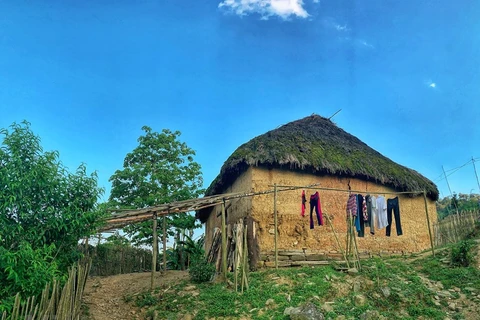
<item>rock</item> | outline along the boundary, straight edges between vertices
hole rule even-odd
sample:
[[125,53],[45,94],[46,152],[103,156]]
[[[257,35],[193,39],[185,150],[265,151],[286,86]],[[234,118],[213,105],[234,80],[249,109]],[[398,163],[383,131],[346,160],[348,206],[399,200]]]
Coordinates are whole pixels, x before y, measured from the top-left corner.
[[353,283],[353,292],[359,292],[361,287],[361,286],[360,282],[357,281]]
[[325,279],[326,281],[330,281],[331,279],[329,275],[325,275]]
[[358,269],[356,268],[351,268],[347,270],[347,273],[351,275],[357,275],[358,273]]
[[435,306],[436,306],[440,307],[441,305],[442,304],[438,301],[434,301]]
[[194,297],[198,296],[200,293],[197,291],[195,291],[191,293],[191,296]]
[[455,287],[453,288],[455,292],[459,292],[462,290],[460,289],[461,288]]
[[391,294],[390,288],[388,287],[385,287],[381,288],[382,293],[385,298],[388,298]]
[[270,298],[270,299],[267,300],[265,304],[265,306],[269,306],[275,304],[275,301],[274,300]]
[[322,309],[326,312],[332,312],[334,310],[332,304],[334,303],[332,302],[326,302],[322,305]]
[[280,277],[272,277],[271,280],[276,280],[280,279]]
[[336,317],[335,320],[346,320],[346,317],[344,315],[340,315]]
[[374,320],[381,319],[379,318],[383,316],[381,316],[378,311],[371,310],[367,310],[367,311],[360,315],[359,318],[361,320]]
[[196,289],[196,286],[192,285],[188,286],[187,285],[184,289],[184,291],[192,291]]
[[450,292],[448,291],[438,291],[437,294],[439,297],[450,298],[452,296]]
[[193,319],[192,315],[188,314],[186,314],[182,316],[182,319],[185,320],[191,320]]
[[470,287],[466,287],[462,290],[469,292],[473,292],[477,291],[477,289]]
[[354,304],[357,306],[363,306],[366,302],[366,297],[360,294],[359,295],[355,295],[354,298]]
[[456,304],[454,302],[450,302],[448,305],[449,309],[453,311],[457,310],[456,309]]
[[271,234],[274,234],[275,233],[275,229],[274,228],[270,228],[268,232]]
[[439,296],[435,295],[434,298],[435,300],[439,300],[440,299]]
[[290,319],[295,320],[324,320],[324,316],[323,315],[314,304],[310,303],[306,303],[305,305],[296,308],[290,307],[286,308],[284,312],[285,317],[286,316],[290,316]]

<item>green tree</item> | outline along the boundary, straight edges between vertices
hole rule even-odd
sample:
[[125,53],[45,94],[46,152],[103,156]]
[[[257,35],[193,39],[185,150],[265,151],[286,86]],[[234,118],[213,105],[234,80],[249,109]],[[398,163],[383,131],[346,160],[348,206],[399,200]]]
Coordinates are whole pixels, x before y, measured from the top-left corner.
[[[179,141],[180,132],[164,129],[161,133],[153,132],[150,127],[145,126],[141,128],[145,133],[138,138],[139,145],[131,152],[126,155],[122,170],[117,170],[110,179],[112,186],[110,201],[116,208],[143,208],[156,205],[195,198],[204,192],[201,188],[203,182],[200,165],[194,161],[195,152],[183,142]],[[177,242],[182,240],[185,236],[185,231],[195,229],[195,217],[190,214],[176,214],[168,217],[167,222],[167,232],[169,236],[174,236]],[[124,229],[136,245],[152,245],[152,224],[150,220],[146,222],[130,225]],[[162,236],[162,225],[161,220],[158,224],[158,234]]]
[[87,176],[85,164],[80,165],[75,173],[70,173],[59,160],[59,152],[44,152],[40,143],[40,138],[33,133],[28,122],[18,124],[14,123],[7,129],[0,130],[3,139],[0,150],[0,286],[0,300],[15,292],[15,290],[30,294],[38,293],[45,283],[52,280],[51,276],[57,274],[61,275],[80,256],[77,247],[79,239],[89,236],[96,230],[101,212],[95,207],[102,190],[97,187],[97,177],[95,173]]

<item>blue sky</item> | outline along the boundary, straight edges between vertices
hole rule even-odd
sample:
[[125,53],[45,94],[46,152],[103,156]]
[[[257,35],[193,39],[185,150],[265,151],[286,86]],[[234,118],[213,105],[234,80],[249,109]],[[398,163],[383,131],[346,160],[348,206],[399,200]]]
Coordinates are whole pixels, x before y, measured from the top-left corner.
[[[342,109],[333,119],[341,127],[391,159],[416,170],[436,182],[443,197],[449,194],[445,180],[439,180],[443,166],[448,170],[464,164],[473,157],[480,157],[480,89],[480,2],[441,0],[435,1],[397,0],[379,1],[299,0],[71,1],[34,1],[2,0],[0,4],[0,127],[5,127],[16,121],[28,120],[46,150],[58,150],[62,160],[72,171],[83,161],[90,171],[97,169],[100,185],[110,190],[109,177],[122,166],[124,156],[135,147],[143,125],[147,125],[158,131],[164,128],[182,131],[181,139],[198,152],[196,160],[202,165],[206,187],[214,179],[224,161],[238,146],[256,136],[285,123],[316,113],[327,117]],[[480,192],[471,163],[448,177],[453,191],[467,193]],[[480,172],[480,158],[476,168]]]

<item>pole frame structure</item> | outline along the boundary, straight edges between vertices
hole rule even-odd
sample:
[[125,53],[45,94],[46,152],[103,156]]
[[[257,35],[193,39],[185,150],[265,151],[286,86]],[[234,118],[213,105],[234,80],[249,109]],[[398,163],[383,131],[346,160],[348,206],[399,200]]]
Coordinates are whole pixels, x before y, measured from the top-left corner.
[[157,215],[155,212],[153,215],[153,238],[152,259],[152,265],[151,278],[150,289],[153,290],[154,282],[154,278],[156,270],[156,266],[158,250],[158,245],[157,224]]
[[278,226],[277,206],[277,185],[275,182],[274,187],[274,240],[275,260],[275,268],[278,269],[278,242],[277,244],[278,236],[277,232]]
[[426,194],[426,191],[424,191],[423,194],[424,199],[426,216],[427,220],[427,224],[429,233],[430,241],[431,243],[432,255],[435,256],[434,246],[432,234],[430,222],[428,210],[428,206]]
[[163,233],[162,237],[163,247],[163,270],[165,274],[167,271],[167,263],[166,259],[167,255],[167,247],[166,249],[167,243],[167,237],[166,232],[167,234],[166,221],[166,216],[163,216]]
[[227,282],[227,246],[226,221],[226,217],[225,200],[223,200],[222,205],[222,215],[221,215],[222,233],[222,272],[225,282]]

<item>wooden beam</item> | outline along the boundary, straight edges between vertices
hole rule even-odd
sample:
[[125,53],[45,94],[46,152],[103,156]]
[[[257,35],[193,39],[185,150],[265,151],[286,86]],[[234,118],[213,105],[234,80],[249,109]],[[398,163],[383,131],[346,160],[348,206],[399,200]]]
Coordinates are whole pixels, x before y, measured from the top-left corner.
[[155,213],[153,216],[153,238],[152,259],[152,265],[151,278],[150,289],[153,290],[154,282],[154,278],[156,270],[156,266],[158,249],[158,245],[157,226],[157,216]]
[[166,235],[167,231],[166,224],[166,216],[163,216],[163,253],[163,269],[165,273],[167,271],[167,267],[166,256],[167,256],[166,249],[166,239],[167,239]]
[[275,182],[274,187],[274,241],[275,261],[275,268],[278,269],[278,252],[277,233],[278,224],[277,209],[277,185]]
[[222,239],[222,273],[224,277],[225,282],[227,282],[227,238],[226,221],[225,202],[222,202],[222,215],[221,219],[222,227],[222,235],[221,233]]
[[429,234],[431,246],[433,256],[435,256],[434,246],[431,229],[429,217],[427,200],[426,193],[426,191],[423,192],[424,199],[426,216],[427,220],[427,223]]

